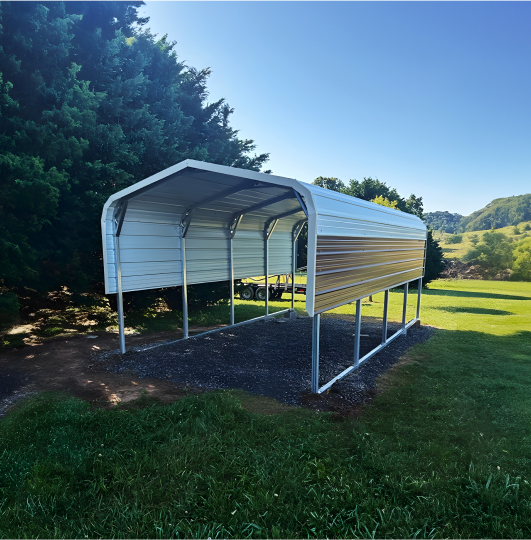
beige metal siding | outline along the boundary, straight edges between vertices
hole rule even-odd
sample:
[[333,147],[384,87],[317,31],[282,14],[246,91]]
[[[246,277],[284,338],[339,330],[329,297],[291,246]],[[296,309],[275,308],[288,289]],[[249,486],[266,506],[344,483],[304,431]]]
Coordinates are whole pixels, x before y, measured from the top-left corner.
[[390,238],[330,236],[317,236],[316,277],[315,288],[315,313],[325,311],[383,289],[388,288],[423,276],[425,240]]

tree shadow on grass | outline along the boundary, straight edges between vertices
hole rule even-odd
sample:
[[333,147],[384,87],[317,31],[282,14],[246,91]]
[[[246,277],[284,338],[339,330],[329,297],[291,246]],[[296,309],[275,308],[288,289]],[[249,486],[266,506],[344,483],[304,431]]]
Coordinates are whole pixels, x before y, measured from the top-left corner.
[[455,290],[433,289],[429,289],[423,292],[423,294],[433,295],[448,296],[464,297],[471,298],[484,298],[502,300],[524,300],[531,301],[531,296],[522,296],[505,294],[491,293],[479,292],[461,291]]
[[502,316],[513,315],[514,313],[509,311],[493,309],[486,308],[466,307],[443,306],[441,307],[434,307],[430,308],[433,309],[454,313],[466,313],[482,315],[497,315]]

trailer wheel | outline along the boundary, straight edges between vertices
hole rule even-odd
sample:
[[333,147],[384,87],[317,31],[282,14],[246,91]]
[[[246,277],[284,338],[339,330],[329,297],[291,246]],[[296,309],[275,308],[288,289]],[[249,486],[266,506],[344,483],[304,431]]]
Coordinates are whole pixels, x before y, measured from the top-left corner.
[[254,297],[254,291],[252,287],[251,286],[247,286],[240,291],[240,298],[244,300],[252,300]]
[[[256,289],[255,296],[256,300],[263,301],[267,300],[266,299],[266,291],[265,287],[261,287],[261,288]],[[269,299],[271,298],[271,294],[269,294]]]

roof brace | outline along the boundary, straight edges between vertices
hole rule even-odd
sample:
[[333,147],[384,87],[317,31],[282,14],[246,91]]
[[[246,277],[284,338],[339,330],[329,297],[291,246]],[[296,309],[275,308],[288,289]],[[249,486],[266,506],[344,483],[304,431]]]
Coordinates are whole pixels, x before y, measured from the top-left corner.
[[257,188],[277,187],[273,185],[267,185],[257,181],[253,186],[249,186],[248,182],[244,182],[235,188],[225,191],[189,206],[185,212],[181,224],[184,238],[190,225],[192,217],[192,211],[198,207],[216,201],[245,190]]
[[303,211],[301,208],[297,208],[281,214],[274,217],[274,219],[280,219],[300,212]]
[[183,238],[185,237],[188,229],[191,222],[191,215],[193,210],[198,207],[209,203],[229,196],[254,186],[249,186],[249,182],[245,182],[238,185],[237,187],[224,191],[206,199],[193,204],[187,208],[184,214],[183,218],[181,222],[182,228],[182,234]]
[[293,241],[296,241],[302,231],[303,227],[307,220],[302,220],[295,224],[295,225],[293,229]]
[[306,205],[300,194],[295,190],[293,190],[295,195],[299,202],[306,216],[307,217],[308,217],[308,213]]
[[243,217],[241,214],[235,218],[231,224],[229,228],[230,238],[233,239],[235,235],[237,228],[241,221]]
[[260,209],[277,203],[292,197],[292,194],[288,192],[288,193],[255,205],[248,208],[237,213],[243,215]]
[[273,233],[278,223],[278,219],[274,218],[267,221],[264,228],[264,235],[265,239],[269,240],[269,239]]
[[123,223],[127,209],[128,205],[128,200],[126,200],[121,203],[115,214],[116,231],[115,235],[118,237],[120,236]]

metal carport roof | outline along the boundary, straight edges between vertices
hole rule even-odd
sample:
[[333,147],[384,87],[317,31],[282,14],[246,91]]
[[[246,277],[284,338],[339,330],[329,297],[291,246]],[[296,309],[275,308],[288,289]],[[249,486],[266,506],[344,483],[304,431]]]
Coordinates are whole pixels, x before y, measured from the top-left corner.
[[[186,160],[112,195],[104,206],[101,223],[103,244],[105,292],[118,294],[121,348],[125,351],[121,292],[177,286],[192,284],[229,280],[231,284],[231,324],[234,324],[233,280],[254,276],[291,273],[295,266],[295,241],[303,224],[308,221],[307,282],[306,310],[318,325],[320,312],[423,277],[427,228],[418,217],[289,178],[191,160]],[[184,332],[187,337],[187,315]]]

